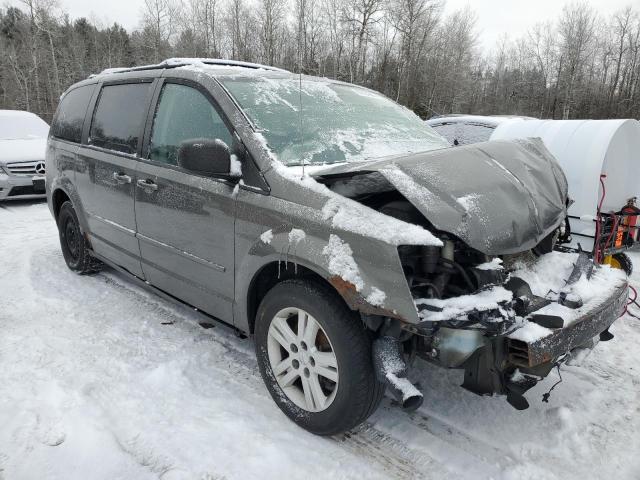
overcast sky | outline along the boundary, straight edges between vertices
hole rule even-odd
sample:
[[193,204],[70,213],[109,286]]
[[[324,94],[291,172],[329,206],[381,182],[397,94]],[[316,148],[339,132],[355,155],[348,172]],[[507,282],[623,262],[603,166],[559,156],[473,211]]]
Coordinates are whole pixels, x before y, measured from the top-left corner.
[[[502,34],[506,34],[511,38],[516,38],[525,33],[529,27],[538,22],[557,18],[565,5],[570,3],[574,0],[446,0],[445,12],[450,12],[469,5],[478,13],[478,21],[477,26],[479,38],[479,44],[486,49],[493,47]],[[138,26],[141,8],[144,0],[59,0],[60,5],[71,14],[73,18],[83,16],[109,24],[116,21],[128,29],[132,29]],[[602,13],[607,15],[632,4],[638,5],[640,0],[589,0],[594,8]],[[9,0],[8,4],[18,4],[18,0]]]
[[[479,45],[487,49],[493,47],[502,35],[506,34],[510,38],[515,39],[526,33],[528,29],[536,23],[557,19],[561,13],[564,6],[572,3],[576,0],[446,0],[445,12],[449,12],[469,6],[476,12],[478,17],[477,25]],[[590,0],[589,2],[596,10],[605,15],[609,15],[629,5],[640,6],[640,0]]]

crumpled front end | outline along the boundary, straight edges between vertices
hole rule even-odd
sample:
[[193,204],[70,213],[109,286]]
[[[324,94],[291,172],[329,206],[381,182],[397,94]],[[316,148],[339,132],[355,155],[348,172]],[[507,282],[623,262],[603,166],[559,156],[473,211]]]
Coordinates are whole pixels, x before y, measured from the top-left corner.
[[465,369],[464,387],[478,394],[506,394],[511,404],[518,408],[526,408],[528,404],[522,395],[562,362],[582,358],[597,342],[613,339],[608,329],[624,310],[628,296],[628,282],[623,272],[604,266],[596,266],[587,254],[552,252],[541,256],[521,255],[514,258],[494,259],[475,268],[483,273],[484,284],[479,284],[475,293],[444,299],[414,298],[421,320],[415,330],[420,340],[419,355],[444,367]]
[[[410,298],[400,298],[397,279],[392,285],[378,276],[376,286],[386,297],[376,309],[359,308],[368,327],[378,334],[378,343],[389,337],[403,344],[403,353],[416,354],[443,367],[465,369],[464,387],[479,394],[506,394],[511,404],[521,409],[528,405],[522,394],[551,371],[554,366],[591,348],[597,340],[611,339],[608,329],[624,307],[628,289],[625,275],[608,267],[596,267],[588,254],[562,253],[553,250],[567,239],[566,210],[570,202],[565,175],[540,140],[530,139],[519,142],[490,142],[453,150],[448,149],[357,164],[339,165],[316,172],[315,177],[333,191],[387,218],[400,220],[397,231],[418,227],[430,233],[437,241],[406,241],[392,235]],[[373,237],[385,222],[370,213],[367,233]],[[385,271],[364,260],[368,249],[358,259],[365,273]],[[388,308],[389,298],[408,304],[407,308]],[[336,227],[336,218],[354,218],[353,209],[349,215],[335,215],[332,226]]]

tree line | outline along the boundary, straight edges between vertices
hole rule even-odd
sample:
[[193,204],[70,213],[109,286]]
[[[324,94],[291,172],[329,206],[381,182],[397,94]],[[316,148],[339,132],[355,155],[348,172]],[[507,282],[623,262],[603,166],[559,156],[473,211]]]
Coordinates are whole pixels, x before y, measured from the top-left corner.
[[0,108],[31,110],[50,122],[61,94],[72,84],[106,68],[156,63],[168,57],[228,58],[277,66],[296,72],[339,79],[373,88],[409,107],[424,118],[451,113],[527,115],[542,118],[640,118],[640,9],[631,6],[605,17],[584,2],[566,6],[559,18],[534,25],[517,39],[504,38],[488,52],[479,47],[476,14],[469,8],[445,14],[443,0],[145,0],[138,29],[129,32],[119,24],[105,25],[84,18],[72,19],[56,0],[22,0],[18,6],[0,9]]

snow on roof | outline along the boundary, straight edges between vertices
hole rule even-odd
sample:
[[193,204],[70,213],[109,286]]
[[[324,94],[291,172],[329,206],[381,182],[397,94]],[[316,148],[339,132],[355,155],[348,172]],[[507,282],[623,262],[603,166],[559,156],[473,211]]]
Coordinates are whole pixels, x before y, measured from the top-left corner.
[[178,67],[183,66],[193,66],[204,67],[208,66],[237,67],[245,68],[266,70],[283,72],[287,72],[286,70],[271,66],[248,62],[224,59],[173,57],[165,60],[157,64],[146,65],[133,67],[125,67],[107,68],[100,72],[100,75],[122,73],[126,72]]

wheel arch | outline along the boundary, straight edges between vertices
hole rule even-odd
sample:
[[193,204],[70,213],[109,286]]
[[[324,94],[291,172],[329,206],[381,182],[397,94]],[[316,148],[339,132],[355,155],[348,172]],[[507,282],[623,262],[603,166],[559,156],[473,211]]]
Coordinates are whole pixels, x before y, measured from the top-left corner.
[[61,188],[57,188],[52,194],[52,207],[54,218],[57,222],[59,215],[60,210],[62,206],[65,201],[71,201],[71,199],[67,192]]
[[286,263],[279,261],[271,261],[262,266],[254,275],[250,281],[246,296],[246,307],[248,327],[250,335],[254,333],[256,316],[258,308],[262,300],[269,291],[278,284],[286,280],[294,278],[304,279],[321,284],[341,299],[348,308],[355,310],[353,307],[334,285],[321,274],[309,266],[305,265]]

